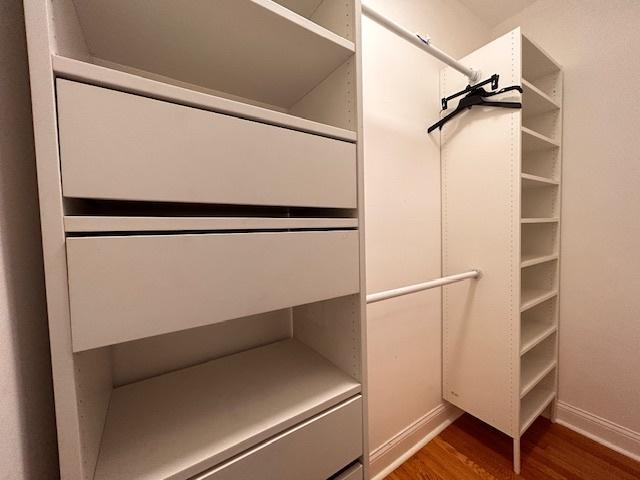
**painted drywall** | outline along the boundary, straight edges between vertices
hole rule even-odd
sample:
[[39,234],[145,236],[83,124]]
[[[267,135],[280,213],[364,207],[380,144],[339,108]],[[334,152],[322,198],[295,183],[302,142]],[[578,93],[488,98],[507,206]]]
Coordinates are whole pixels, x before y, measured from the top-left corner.
[[[439,117],[438,81],[441,63],[368,19],[363,17],[363,77],[367,274],[367,290],[372,293],[424,281],[441,275],[440,184],[440,157],[437,141],[426,134],[426,127]],[[441,291],[435,290],[377,303],[368,306],[368,346],[370,441],[373,475],[412,446],[404,437],[417,430],[432,418],[440,418],[441,394]],[[431,35],[435,44],[452,55],[460,57],[489,41],[491,30],[456,0],[369,0],[368,4],[409,29]]]
[[640,81],[640,55],[637,50],[640,39],[640,3],[636,0],[540,0],[519,14],[495,28],[494,37],[519,25],[524,33],[552,55],[564,68],[563,185],[561,247],[560,365],[559,398],[563,403],[622,427],[631,440],[635,436],[636,454],[640,455],[640,282],[640,149],[638,129],[640,122],[640,98],[636,92]]
[[36,178],[25,37],[22,1],[17,0],[3,0],[0,5],[0,269],[0,480],[52,480],[58,477],[57,453],[50,367],[50,361],[36,186]]

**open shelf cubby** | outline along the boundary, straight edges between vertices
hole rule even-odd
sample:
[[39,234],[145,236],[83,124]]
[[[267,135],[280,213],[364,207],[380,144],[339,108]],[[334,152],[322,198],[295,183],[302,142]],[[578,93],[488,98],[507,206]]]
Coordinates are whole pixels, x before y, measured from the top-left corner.
[[560,104],[562,77],[561,67],[535,43],[523,35],[522,38],[522,76],[527,82],[549,98],[554,103],[558,105]]
[[522,269],[521,280],[521,310],[524,311],[554,296],[557,292],[557,279],[558,261],[554,260],[548,262],[542,263],[527,267]]
[[555,333],[553,333],[523,355],[521,361],[521,384],[520,393],[521,397],[526,396],[556,365],[555,344],[556,340]]
[[557,298],[553,297],[545,301],[526,311],[521,314],[521,331],[520,354],[524,355],[555,332],[557,331]]
[[522,267],[526,267],[556,259],[558,255],[558,227],[557,223],[534,223],[526,224],[521,224],[521,263]]
[[523,434],[541,413],[542,414],[556,396],[556,390],[555,369],[552,369],[528,394],[521,399],[520,418],[520,434]]
[[[70,40],[59,44],[54,60],[56,75],[156,97],[179,101],[181,96],[192,104],[241,115],[250,105],[266,111],[249,109],[249,118],[256,117],[267,122],[278,123],[297,128],[299,123],[295,117],[353,132],[356,128],[356,115],[353,2],[285,0],[219,0],[215,2],[159,0],[151,9],[145,3],[116,0],[109,2],[93,2],[86,0],[62,0],[53,4],[62,14],[53,16],[58,37]],[[223,100],[238,102],[235,106]]]
[[522,193],[521,214],[522,218],[551,218],[559,216],[559,189],[558,185],[550,184],[546,184],[538,182],[523,182],[522,187]]
[[359,393],[361,388],[359,383],[308,347],[293,338],[118,387],[113,390],[107,414],[94,480],[107,480],[123,478],[189,478],[274,435]]

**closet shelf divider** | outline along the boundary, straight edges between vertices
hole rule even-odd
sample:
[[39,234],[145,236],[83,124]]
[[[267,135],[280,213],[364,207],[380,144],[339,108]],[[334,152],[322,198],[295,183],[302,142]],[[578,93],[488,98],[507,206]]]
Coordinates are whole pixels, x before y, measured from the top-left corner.
[[551,261],[556,260],[559,258],[558,254],[553,254],[549,255],[535,255],[523,257],[521,264],[521,268],[524,268]]
[[526,188],[531,187],[535,187],[553,185],[559,185],[559,181],[554,179],[526,173],[521,173],[522,182],[522,186]]
[[531,291],[523,292],[522,296],[521,309],[521,313],[549,299],[555,297],[558,293],[557,289],[549,292],[541,290],[535,290]]
[[520,352],[521,356],[528,352],[539,344],[551,335],[557,331],[557,325],[553,324],[554,325],[544,325],[544,328],[525,327],[524,324],[522,328],[524,332],[522,337],[527,337],[522,344]]
[[554,140],[528,128],[523,126],[521,128],[523,136],[523,143],[522,147],[524,153],[548,149],[559,148],[560,144]]
[[523,114],[532,116],[552,111],[559,110],[560,106],[548,95],[531,83],[524,79],[522,79],[522,84],[524,92],[523,95]]

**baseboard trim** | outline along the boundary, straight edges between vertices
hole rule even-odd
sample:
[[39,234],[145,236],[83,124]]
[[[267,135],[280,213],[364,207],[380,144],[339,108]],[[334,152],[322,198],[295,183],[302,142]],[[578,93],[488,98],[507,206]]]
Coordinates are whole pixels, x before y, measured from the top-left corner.
[[394,470],[427,444],[431,440],[460,416],[463,412],[449,403],[442,403],[398,433],[383,445],[371,452],[370,459],[371,480],[382,480]]
[[558,400],[556,411],[556,422],[585,436],[609,448],[635,460],[640,462],[640,433],[636,432],[566,403]]

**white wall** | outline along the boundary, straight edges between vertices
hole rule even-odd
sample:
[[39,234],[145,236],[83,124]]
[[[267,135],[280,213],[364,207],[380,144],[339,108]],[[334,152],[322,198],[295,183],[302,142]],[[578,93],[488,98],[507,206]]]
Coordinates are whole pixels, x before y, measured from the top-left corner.
[[37,200],[36,195],[35,170],[28,76],[22,2],[18,0],[3,0],[0,4],[0,480],[31,480],[54,479],[58,477],[57,455],[50,369],[50,362]]
[[[439,146],[426,133],[427,126],[439,117],[438,81],[442,64],[365,17],[363,21],[363,67],[367,274],[368,294],[424,281],[441,275],[440,214],[440,167]],[[441,386],[441,311],[440,290],[432,291],[370,305],[368,309],[368,344],[370,415],[370,445],[373,454],[372,474],[378,472],[423,437],[449,413],[442,411]],[[371,6],[410,29],[431,35],[436,45],[455,56],[462,56],[489,41],[490,29],[455,0],[368,0]]]
[[636,0],[539,0],[520,14],[499,25],[494,32],[494,37],[519,25],[528,36],[538,43],[563,65],[565,73],[564,102],[563,210],[561,265],[561,294],[559,414],[578,426],[640,456],[640,97],[637,90],[640,85],[640,2]]

